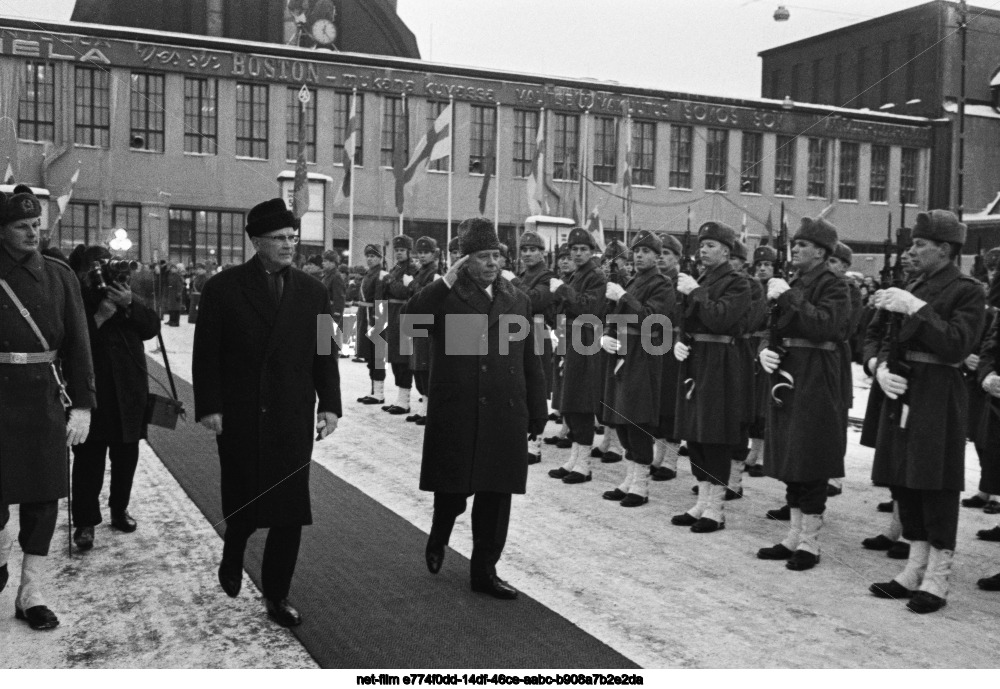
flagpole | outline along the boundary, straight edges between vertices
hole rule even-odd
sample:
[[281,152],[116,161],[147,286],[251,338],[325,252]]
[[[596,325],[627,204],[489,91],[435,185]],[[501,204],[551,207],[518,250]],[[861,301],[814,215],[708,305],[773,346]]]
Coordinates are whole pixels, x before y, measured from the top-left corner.
[[[408,143],[409,131],[409,121],[407,109],[407,98],[405,92],[402,96],[402,102],[403,122],[401,126],[406,128],[405,137],[404,141]],[[404,215],[402,211],[399,212],[399,235],[404,235]],[[404,198],[404,204],[405,202],[405,195]]]
[[[351,156],[350,178],[349,191],[349,225],[348,248],[348,266],[350,266],[353,259],[354,221],[354,171],[355,167],[354,162],[356,156],[357,144],[357,133],[353,131],[346,136],[355,136],[354,149]],[[357,90],[355,87],[352,91],[352,100],[349,121],[353,121],[356,128],[356,104]]]
[[447,225],[446,236],[447,242],[445,252],[451,244],[452,236],[453,200],[453,183],[454,161],[454,154],[453,156],[455,130],[454,125],[454,99],[450,96],[449,101],[450,120],[449,125],[449,141],[451,145],[449,152],[448,188],[447,191]]
[[500,204],[499,173],[500,129],[500,102],[496,101],[495,131],[494,162],[494,193],[495,197],[494,210],[494,228],[499,237],[499,220]]
[[588,171],[587,159],[587,155],[589,148],[589,118],[590,112],[588,108],[584,113],[584,121],[580,170],[580,189],[579,198],[581,206],[580,211],[580,225],[584,225],[587,217],[586,186],[585,176]]

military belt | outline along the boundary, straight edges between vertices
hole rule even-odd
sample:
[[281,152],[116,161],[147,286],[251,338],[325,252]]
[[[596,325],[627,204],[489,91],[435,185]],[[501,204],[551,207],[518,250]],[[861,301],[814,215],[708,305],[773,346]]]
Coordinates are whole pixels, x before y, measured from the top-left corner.
[[692,333],[690,336],[693,341],[698,342],[728,344],[732,344],[735,340],[734,336],[728,335],[723,335],[704,333]]
[[357,305],[361,307],[366,307],[370,308],[374,306],[374,304],[373,303],[361,302],[357,302]]
[[828,351],[837,351],[837,344],[829,341],[818,342],[802,338],[783,338],[782,345],[789,348],[799,348],[816,349]]
[[750,333],[746,336],[751,337],[764,338],[769,337],[770,332],[766,330],[763,330]]
[[387,299],[388,303],[393,304],[403,304],[407,303],[407,300],[393,299]]
[[55,361],[58,353],[55,351],[47,351],[43,352],[22,353],[16,352],[0,352],[0,364],[13,364],[17,365],[34,364],[49,364]]
[[904,353],[904,359],[908,361],[915,362],[946,366],[957,368],[961,368],[961,362],[956,363],[948,362],[936,355],[930,353],[914,351],[908,351]]

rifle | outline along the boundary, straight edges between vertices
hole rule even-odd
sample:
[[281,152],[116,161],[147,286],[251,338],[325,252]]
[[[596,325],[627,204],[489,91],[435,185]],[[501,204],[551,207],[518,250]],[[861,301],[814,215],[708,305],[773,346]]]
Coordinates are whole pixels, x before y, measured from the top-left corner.
[[[886,363],[890,373],[907,378],[912,371],[912,367],[905,362],[905,347],[899,341],[899,335],[902,324],[903,314],[887,312],[888,318],[888,353]],[[905,228],[899,228],[896,235],[895,262],[891,271],[889,286],[905,289],[905,278],[902,263],[902,257],[909,244],[909,230]],[[890,410],[890,419],[898,422],[900,429],[906,429],[909,411],[908,396],[904,393],[895,400]]]
[[[626,280],[617,262],[617,255],[613,255],[609,266],[607,282],[617,284],[624,288]],[[624,363],[624,356],[620,351],[614,355],[615,359],[615,363],[613,369],[613,374],[617,373]],[[608,325],[610,337],[621,340],[616,324],[609,320]],[[609,314],[620,314],[623,308],[623,300],[619,299]]]
[[[691,232],[689,228],[684,234],[683,249],[678,272],[694,276],[696,269],[695,263],[690,253]],[[681,295],[679,302],[678,321],[678,341],[690,347],[690,339],[685,329],[686,307],[686,295]],[[679,379],[687,389],[685,399],[691,399],[694,391],[695,381],[688,374],[690,356],[679,364]]]
[[[781,316],[781,309],[776,299],[770,303],[768,311],[768,349],[776,353],[783,360],[788,350],[781,345],[781,339],[779,331],[779,324]],[[794,379],[792,375],[780,367],[780,361],[779,366],[771,375],[773,383],[771,390],[771,404],[776,407],[782,407],[784,403],[778,395],[778,391],[783,388],[794,389]],[[787,250],[787,229],[784,219],[784,209],[782,205],[782,215],[776,248],[778,255],[774,265],[774,277],[785,278],[785,261]]]

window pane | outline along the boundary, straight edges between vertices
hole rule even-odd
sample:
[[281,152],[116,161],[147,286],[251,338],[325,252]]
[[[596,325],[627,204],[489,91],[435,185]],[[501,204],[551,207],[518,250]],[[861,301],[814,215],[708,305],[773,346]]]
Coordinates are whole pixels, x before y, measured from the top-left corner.
[[133,73],[130,80],[130,145],[132,149],[162,152],[164,148],[164,75]]
[[135,206],[116,205],[113,209],[113,220],[112,224],[114,229],[125,229],[132,246],[126,253],[118,252],[117,256],[138,260],[141,255],[141,207]]
[[[291,161],[297,160],[298,154],[300,117],[302,113],[301,101],[299,99],[300,88],[290,87],[286,90],[286,160]],[[310,98],[306,106],[306,161],[316,163],[316,112],[317,90],[308,88]]]
[[99,218],[99,207],[98,203],[78,202],[71,202],[67,207],[66,211],[59,223],[58,229],[59,233],[58,247],[67,257],[78,244],[90,244],[96,242]]
[[[334,161],[338,164],[342,163],[344,142],[347,135],[347,130],[350,118],[351,100],[353,96],[351,92],[336,92],[335,97],[334,140]],[[354,163],[356,167],[362,167],[364,163],[364,94],[356,94],[356,119],[358,132],[355,138],[355,154]]]
[[493,170],[495,164],[494,155],[496,131],[496,111],[494,107],[471,105],[469,172],[475,174],[485,174],[487,169]]
[[848,200],[857,200],[858,171],[858,164],[859,144],[850,142],[840,142],[838,198]]
[[651,187],[655,185],[655,160],[656,138],[656,122],[632,121],[632,147],[631,154],[632,178],[633,184]]
[[900,191],[901,201],[906,204],[915,204],[918,178],[918,149],[904,148],[901,151],[901,164]]
[[796,149],[796,138],[791,136],[778,135],[776,139],[775,168],[775,195],[794,196],[794,180]]
[[740,191],[744,193],[760,193],[760,173],[762,142],[762,133],[742,132],[741,172]]
[[54,89],[54,64],[26,62],[25,67],[23,92],[19,102],[18,113],[18,138],[35,141],[50,141],[54,139],[55,108]]
[[827,160],[828,141],[824,139],[809,138],[808,143],[808,159],[807,195],[811,197],[826,197]]
[[691,126],[671,125],[670,172],[669,187],[691,189],[692,130]]
[[237,83],[236,140],[236,154],[240,156],[266,159],[268,155],[268,129],[269,125],[268,106],[269,99],[267,86],[255,84]]
[[76,66],[74,73],[74,140],[77,144],[101,147],[109,147],[110,117],[109,86],[111,77],[107,71],[88,67]]
[[872,145],[869,202],[887,202],[887,189],[889,154],[889,146],[884,146]]
[[531,174],[532,162],[536,151],[539,116],[539,111],[514,110],[515,119],[513,157],[515,177],[527,178]]
[[578,179],[579,121],[579,117],[575,115],[557,114],[555,116],[555,125],[553,155],[553,179],[574,181]]
[[617,180],[617,159],[618,155],[617,126],[615,118],[609,117],[595,117],[593,121],[594,125],[594,157],[592,177],[595,182],[614,184]]
[[707,133],[706,156],[706,169],[705,186],[706,190],[725,191],[726,185],[728,162],[728,130],[720,129],[708,129]]
[[186,77],[184,81],[184,151],[190,153],[217,154],[217,79],[193,78]]

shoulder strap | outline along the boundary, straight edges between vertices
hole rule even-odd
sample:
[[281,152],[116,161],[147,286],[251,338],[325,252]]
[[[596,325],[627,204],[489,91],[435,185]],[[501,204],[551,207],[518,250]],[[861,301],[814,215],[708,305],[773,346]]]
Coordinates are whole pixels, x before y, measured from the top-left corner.
[[25,308],[9,284],[6,280],[0,279],[0,285],[11,299],[21,315],[26,321],[40,342],[45,351],[49,351],[50,347],[46,339],[31,316],[27,308]]

